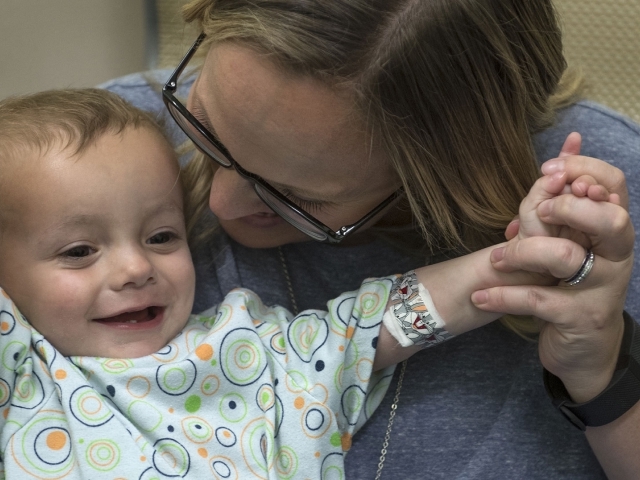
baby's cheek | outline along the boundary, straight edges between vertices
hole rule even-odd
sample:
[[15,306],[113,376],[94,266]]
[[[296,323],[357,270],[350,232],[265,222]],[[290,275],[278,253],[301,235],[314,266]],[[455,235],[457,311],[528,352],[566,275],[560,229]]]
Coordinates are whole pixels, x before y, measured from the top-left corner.
[[28,317],[31,323],[35,326],[41,322],[72,325],[76,321],[85,317],[98,297],[98,291],[92,286],[92,282],[83,275],[74,275],[71,270],[68,274],[54,275],[48,279],[41,279],[31,295],[29,313]]
[[169,276],[169,281],[175,288],[180,299],[190,303],[193,302],[195,291],[195,270],[189,250],[185,250],[175,253],[174,257],[163,267]]

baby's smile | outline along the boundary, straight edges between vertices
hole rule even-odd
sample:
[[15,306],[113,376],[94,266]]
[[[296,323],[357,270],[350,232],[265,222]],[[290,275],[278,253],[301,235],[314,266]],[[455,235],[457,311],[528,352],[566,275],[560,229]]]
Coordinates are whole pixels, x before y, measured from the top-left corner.
[[[157,306],[150,306],[137,310],[127,311],[113,316],[94,319],[95,322],[118,327],[126,327],[132,325],[148,324],[144,327],[151,327],[158,323],[162,320],[165,308]],[[149,324],[151,321],[153,325]]]

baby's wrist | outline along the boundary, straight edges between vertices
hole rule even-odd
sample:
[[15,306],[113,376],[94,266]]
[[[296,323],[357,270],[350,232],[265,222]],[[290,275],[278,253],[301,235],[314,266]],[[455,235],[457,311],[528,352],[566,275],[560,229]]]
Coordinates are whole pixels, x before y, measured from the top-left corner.
[[392,286],[387,310],[383,317],[383,323],[389,332],[401,346],[406,347],[417,345],[422,345],[426,348],[443,342],[454,336],[446,328],[445,322],[437,310],[429,292],[417,279],[415,271],[411,271],[398,277]]

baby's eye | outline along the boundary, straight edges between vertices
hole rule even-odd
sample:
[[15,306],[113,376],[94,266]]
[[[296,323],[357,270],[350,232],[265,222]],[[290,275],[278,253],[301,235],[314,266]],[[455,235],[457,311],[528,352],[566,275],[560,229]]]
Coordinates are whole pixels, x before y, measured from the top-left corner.
[[79,245],[81,246],[76,246],[69,249],[62,253],[62,256],[73,259],[78,258],[83,258],[95,253],[95,249],[91,248],[90,246],[84,245]]
[[164,244],[169,242],[175,239],[176,235],[171,232],[161,232],[156,234],[149,238],[148,243],[151,244]]

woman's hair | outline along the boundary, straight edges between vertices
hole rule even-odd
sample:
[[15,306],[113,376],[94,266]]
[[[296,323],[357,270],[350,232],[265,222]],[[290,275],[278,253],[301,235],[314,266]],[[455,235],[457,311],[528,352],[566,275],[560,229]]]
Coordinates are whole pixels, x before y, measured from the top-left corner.
[[[561,34],[552,0],[258,0],[193,0],[183,8],[184,19],[206,33],[208,43],[237,42],[267,57],[289,74],[313,77],[334,88],[351,93],[355,109],[373,140],[384,148],[403,185],[413,216],[431,250],[472,251],[504,240],[503,230],[517,213],[519,205],[539,175],[531,135],[551,123],[556,110],[573,102],[579,93],[581,78],[567,73],[562,51]],[[214,168],[211,162],[196,154],[190,167],[200,175],[202,189],[189,192],[205,203]]]
[[[555,110],[575,99],[579,82],[574,78],[562,78],[566,65],[562,52],[561,34],[551,0],[333,0],[327,3],[314,0],[194,0],[183,8],[186,22],[196,22],[210,43],[237,42],[265,55],[289,73],[316,78],[331,86],[351,91],[355,107],[371,136],[383,145],[405,188],[414,217],[432,249],[476,249],[502,240],[504,228],[517,212],[519,204],[539,174],[531,139],[532,133],[550,124]],[[200,176],[205,170],[212,176],[213,166],[196,166]]]

